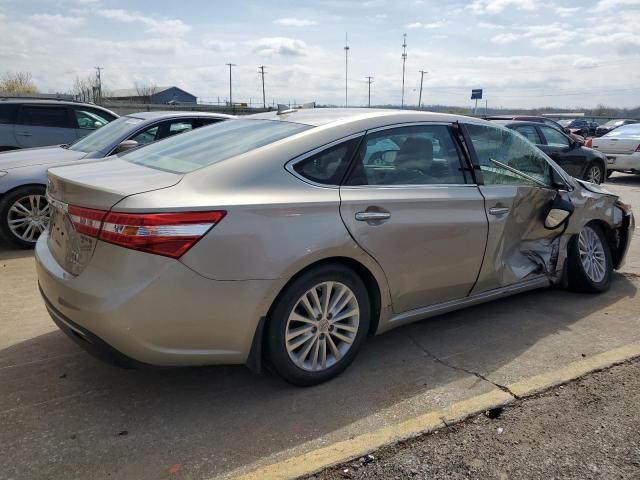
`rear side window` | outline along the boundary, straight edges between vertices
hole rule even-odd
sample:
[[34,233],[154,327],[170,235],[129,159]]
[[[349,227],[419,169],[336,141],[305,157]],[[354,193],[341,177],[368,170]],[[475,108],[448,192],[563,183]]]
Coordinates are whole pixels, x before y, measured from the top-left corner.
[[313,127],[306,125],[282,121],[241,119],[227,121],[205,128],[167,138],[142,149],[133,151],[122,158],[133,163],[176,173],[186,173],[233,157],[272,143]]
[[20,110],[19,123],[27,125],[66,128],[71,128],[67,110],[66,107],[32,106],[23,105]]
[[348,167],[348,165],[361,139],[356,138],[325,149],[318,153],[298,162],[293,166],[293,170],[301,176],[315,183],[327,185],[339,185]]
[[0,124],[10,124],[15,123],[16,119],[17,105],[15,104],[0,104]]
[[515,130],[526,138],[531,142],[535,144],[539,144],[543,143],[541,140],[535,127],[528,125],[524,126],[519,126],[515,127]]

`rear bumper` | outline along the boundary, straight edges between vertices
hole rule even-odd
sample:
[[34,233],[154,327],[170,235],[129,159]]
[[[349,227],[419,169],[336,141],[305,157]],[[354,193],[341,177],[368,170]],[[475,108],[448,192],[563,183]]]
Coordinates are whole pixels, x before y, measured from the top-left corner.
[[630,154],[625,154],[605,153],[607,160],[607,170],[629,170],[640,171],[640,152]]
[[48,248],[45,233],[36,244],[36,263],[39,285],[48,310],[55,323],[77,343],[100,359],[123,365],[182,366],[216,364],[246,364],[259,320],[269,309],[273,289],[278,287],[278,280],[219,281],[207,279],[175,260],[125,249],[99,241],[93,257],[81,274],[75,277],[64,271],[55,260]]

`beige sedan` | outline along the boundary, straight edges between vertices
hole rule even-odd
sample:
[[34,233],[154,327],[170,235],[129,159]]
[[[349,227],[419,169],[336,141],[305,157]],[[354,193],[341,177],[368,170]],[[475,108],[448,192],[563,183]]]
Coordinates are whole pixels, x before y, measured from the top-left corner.
[[328,380],[343,371],[354,359],[367,337],[420,319],[554,283],[580,291],[601,292],[609,287],[613,271],[622,264],[635,223],[629,206],[601,187],[572,179],[538,149],[515,132],[477,119],[420,112],[359,109],[303,109],[266,113],[230,121],[170,138],[118,158],[50,170],[48,190],[53,220],[35,246],[39,283],[46,306],[57,325],[90,353],[115,363],[172,366],[243,363],[258,371],[265,360],[287,381],[306,386]]

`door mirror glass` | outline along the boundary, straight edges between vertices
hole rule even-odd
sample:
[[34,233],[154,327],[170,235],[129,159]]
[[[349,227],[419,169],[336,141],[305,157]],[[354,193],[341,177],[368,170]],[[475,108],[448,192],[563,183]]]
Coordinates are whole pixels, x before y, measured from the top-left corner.
[[133,140],[126,140],[122,142],[121,142],[116,149],[116,153],[121,153],[132,149],[138,147],[139,143],[137,141]]
[[562,225],[568,218],[571,212],[557,208],[552,208],[548,214],[545,220],[545,228],[550,229],[555,229]]

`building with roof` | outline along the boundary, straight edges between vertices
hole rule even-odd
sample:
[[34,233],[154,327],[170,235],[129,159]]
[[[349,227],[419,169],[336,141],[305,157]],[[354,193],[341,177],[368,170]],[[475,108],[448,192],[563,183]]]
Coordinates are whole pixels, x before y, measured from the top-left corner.
[[197,97],[190,93],[175,86],[155,87],[146,86],[137,88],[112,90],[105,98],[114,101],[122,101],[134,103],[157,104],[193,104],[197,103]]

